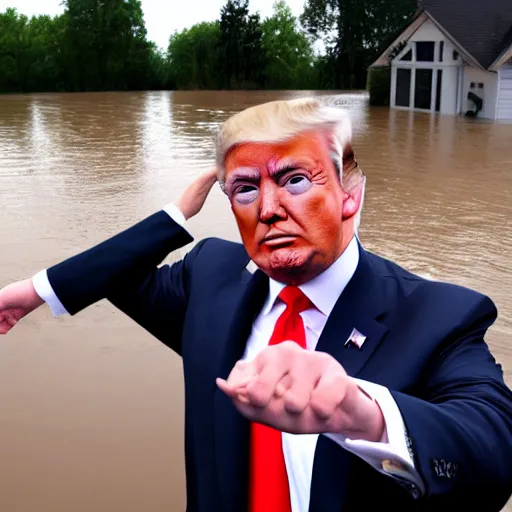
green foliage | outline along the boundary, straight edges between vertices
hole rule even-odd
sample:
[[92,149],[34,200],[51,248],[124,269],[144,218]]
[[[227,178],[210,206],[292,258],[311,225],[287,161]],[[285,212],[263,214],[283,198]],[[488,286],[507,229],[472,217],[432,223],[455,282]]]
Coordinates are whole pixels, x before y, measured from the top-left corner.
[[264,52],[265,64],[264,72],[265,88],[272,89],[295,89],[314,88],[316,84],[314,62],[314,55],[311,44],[304,32],[299,27],[298,22],[285,2],[281,0],[274,4],[274,14],[262,22],[262,47]]
[[259,87],[262,81],[262,72],[265,65],[265,55],[263,49],[261,26],[259,14],[249,15],[249,0],[228,0],[221,10],[220,15],[220,37],[218,46],[221,80],[221,87],[233,89],[246,89]]
[[20,14],[14,9],[7,9],[4,13],[0,13],[0,91],[15,92],[57,90],[63,89],[65,80],[63,71],[60,39],[64,31],[63,17],[51,18],[47,16],[34,17],[30,19]]
[[140,0],[65,0],[65,11],[62,15],[52,18],[48,16],[27,17],[18,13],[15,9],[8,9],[0,15],[0,92],[112,90],[159,88],[165,85],[167,74],[167,62],[152,42],[147,41],[145,27]]
[[313,38],[323,38],[328,48],[326,63],[334,79],[335,88],[364,88],[366,81],[366,69],[377,57],[383,43],[399,31],[418,8],[418,0],[307,0],[301,20]]
[[[29,18],[11,8],[0,14],[0,92],[117,90],[132,90],[170,88],[187,89],[314,89],[365,88],[368,67],[385,45],[390,43],[416,9],[417,0],[305,0],[304,14],[297,20],[284,0],[275,1],[273,14],[265,19],[249,12],[249,0],[227,0],[221,10],[217,21],[200,23],[171,35],[165,54],[148,39],[140,0],[63,0],[64,14],[55,17],[41,16]],[[321,55],[315,55],[314,43],[323,40],[326,51]]]
[[148,87],[151,74],[151,64],[154,50],[146,38],[146,30],[140,0],[66,0],[67,30],[65,44],[67,50],[70,75],[73,90],[144,89]]
[[311,43],[284,1],[275,3],[273,15],[261,21],[258,14],[249,15],[248,0],[229,0],[221,10],[220,20],[216,22],[201,23],[171,35],[168,52],[171,86],[181,89],[249,89],[254,88],[277,89],[289,89],[316,88],[316,77],[315,58]]
[[170,39],[168,51],[168,61],[171,85],[176,88],[183,89],[217,89],[220,82],[219,68],[220,64],[218,49],[220,37],[220,22],[203,22],[181,32],[174,33]]
[[389,106],[390,94],[391,72],[389,66],[384,68],[371,68],[368,72],[367,90],[369,91],[370,99],[370,104],[376,106]]

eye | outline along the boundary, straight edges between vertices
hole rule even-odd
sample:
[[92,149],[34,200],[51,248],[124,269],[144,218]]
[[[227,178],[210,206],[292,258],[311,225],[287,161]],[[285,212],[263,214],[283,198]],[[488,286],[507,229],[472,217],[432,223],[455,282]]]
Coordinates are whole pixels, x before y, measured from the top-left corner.
[[289,192],[293,194],[300,194],[306,192],[312,185],[311,181],[303,174],[296,174],[287,179],[284,185]]
[[253,185],[243,184],[236,188],[233,195],[237,201],[242,204],[248,204],[254,201],[257,197],[259,192],[257,187]]

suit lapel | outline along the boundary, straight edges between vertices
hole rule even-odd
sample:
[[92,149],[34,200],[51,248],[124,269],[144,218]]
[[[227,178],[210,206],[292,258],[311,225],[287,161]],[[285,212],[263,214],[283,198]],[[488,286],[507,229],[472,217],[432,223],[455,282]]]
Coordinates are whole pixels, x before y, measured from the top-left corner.
[[[389,329],[377,319],[385,312],[387,303],[383,294],[383,290],[364,250],[359,246],[360,258],[356,272],[335,304],[318,342],[316,350],[329,353],[341,364],[350,376],[356,377],[361,371],[383,339]],[[330,439],[320,435],[315,453],[309,512],[338,512],[342,509],[347,493],[351,460],[351,455]],[[360,349],[354,344],[345,344],[354,328],[366,337]]]
[[[386,302],[383,297],[381,287],[365,251],[359,246],[360,256],[358,266],[354,275],[337,301],[330,315],[318,342],[316,350],[329,353],[341,364],[350,376],[356,377],[361,371],[382,340],[388,329],[384,324],[380,323],[377,319],[386,310]],[[356,344],[346,343],[354,329],[365,336],[364,343],[358,348]]]
[[218,376],[222,378],[227,378],[234,365],[242,356],[252,329],[252,325],[256,317],[260,312],[267,297],[269,289],[269,282],[268,278],[261,270],[257,270],[252,274],[245,269],[240,276],[239,281],[235,283],[232,290],[226,290],[226,295],[229,297],[231,310],[234,310],[229,326],[229,332],[222,348],[221,361]]
[[[214,419],[215,453],[217,468],[217,477],[223,511],[232,511],[245,510],[247,506],[247,490],[249,459],[248,460],[249,423],[236,409],[229,398],[221,391],[217,387],[214,392]],[[257,269],[253,274],[244,269],[239,281],[227,289],[225,297],[229,297],[231,303],[230,307],[235,309],[228,326],[227,335],[224,343],[221,347],[220,361],[216,377],[227,378],[234,365],[242,356],[252,329],[252,324],[255,318],[260,311],[268,294],[268,279],[264,273]]]

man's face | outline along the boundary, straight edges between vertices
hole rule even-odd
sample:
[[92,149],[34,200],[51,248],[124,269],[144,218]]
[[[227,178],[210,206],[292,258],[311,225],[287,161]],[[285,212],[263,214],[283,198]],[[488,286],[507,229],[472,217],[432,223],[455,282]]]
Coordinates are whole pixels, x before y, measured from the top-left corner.
[[253,261],[269,276],[279,281],[294,284],[300,284],[309,281],[331,265],[343,251],[352,237],[343,221],[353,217],[359,206],[343,190],[329,153],[326,135],[320,132],[307,132],[283,143],[246,143],[235,147],[228,154],[225,161],[225,189],[230,201],[246,250]]

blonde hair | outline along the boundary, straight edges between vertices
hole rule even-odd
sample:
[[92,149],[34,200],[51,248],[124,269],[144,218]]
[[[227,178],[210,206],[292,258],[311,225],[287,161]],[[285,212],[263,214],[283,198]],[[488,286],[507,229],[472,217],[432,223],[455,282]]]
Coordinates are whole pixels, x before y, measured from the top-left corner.
[[[223,187],[225,175],[225,159],[228,152],[237,145],[250,142],[255,143],[277,143],[285,141],[303,132],[317,130],[326,131],[329,135],[329,150],[331,158],[339,174],[340,181],[345,189],[349,190],[364,181],[364,175],[355,159],[351,144],[352,138],[352,126],[349,116],[345,110],[321,104],[316,98],[301,98],[297,99],[273,101],[250,107],[234,115],[222,124],[216,140],[216,162],[219,172],[219,183]],[[356,227],[360,224],[357,218]]]

